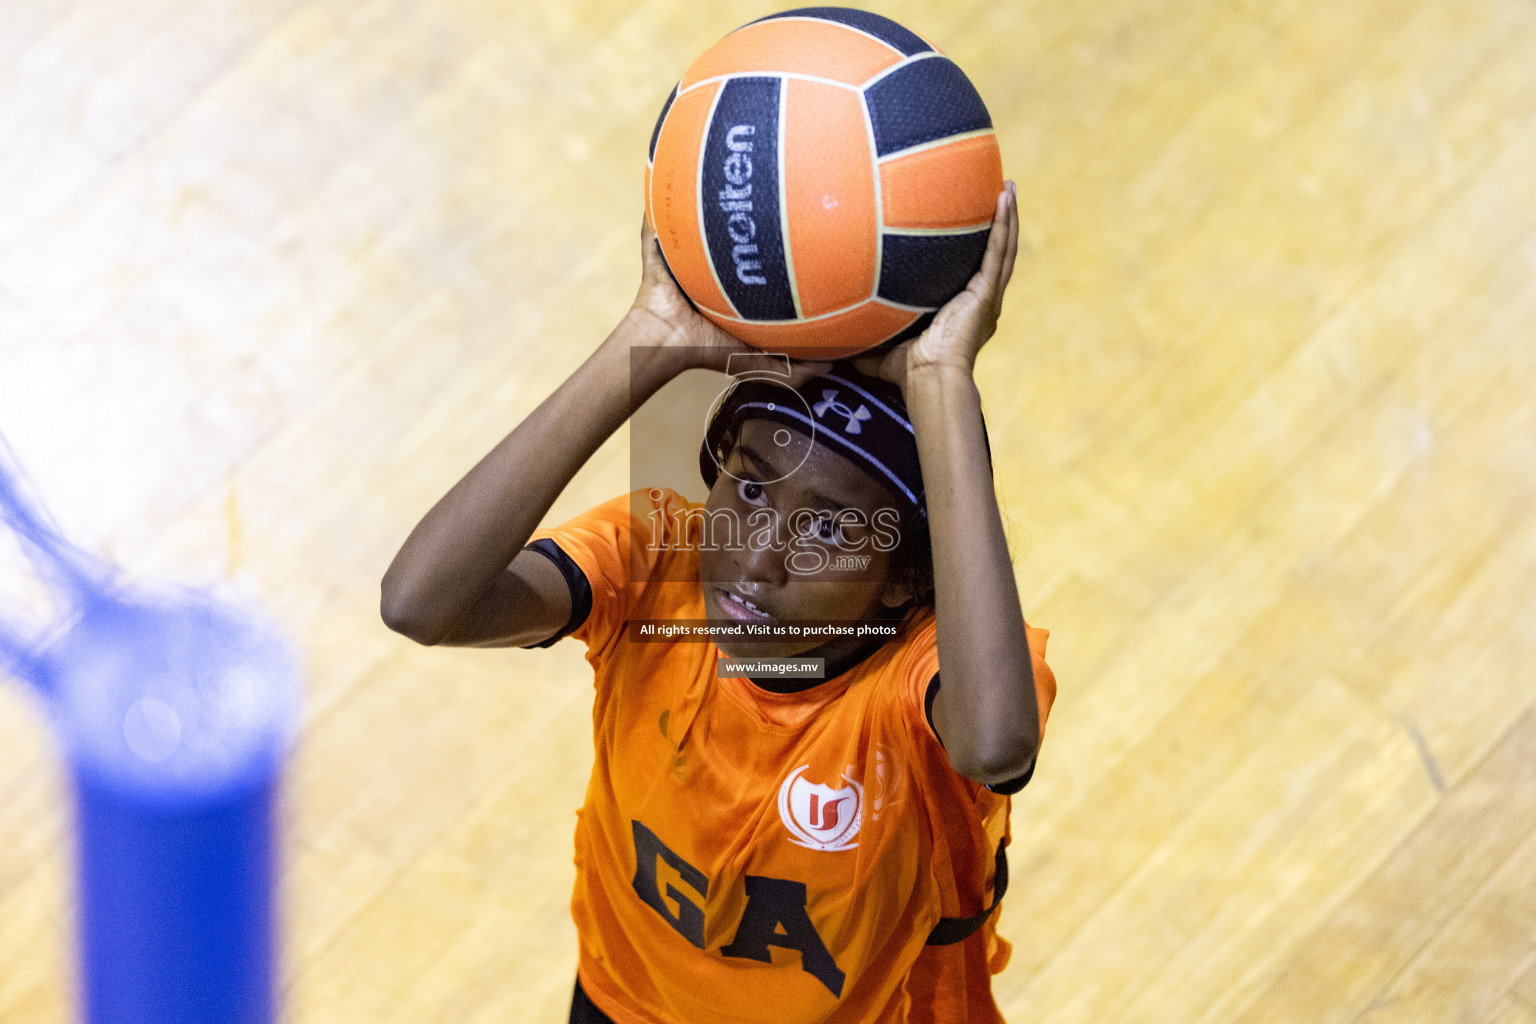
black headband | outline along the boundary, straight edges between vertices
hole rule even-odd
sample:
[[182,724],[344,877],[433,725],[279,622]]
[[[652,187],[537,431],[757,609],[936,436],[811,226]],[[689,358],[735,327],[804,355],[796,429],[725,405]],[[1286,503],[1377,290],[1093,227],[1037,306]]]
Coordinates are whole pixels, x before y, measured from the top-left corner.
[[913,427],[900,389],[894,383],[859,372],[850,362],[835,362],[827,372],[794,389],[764,373],[741,377],[719,400],[699,452],[700,472],[707,486],[713,487],[728,453],[726,435],[738,436],[738,427],[749,419],[764,419],[780,423],[854,462],[891,492],[920,520],[926,520],[925,494]]

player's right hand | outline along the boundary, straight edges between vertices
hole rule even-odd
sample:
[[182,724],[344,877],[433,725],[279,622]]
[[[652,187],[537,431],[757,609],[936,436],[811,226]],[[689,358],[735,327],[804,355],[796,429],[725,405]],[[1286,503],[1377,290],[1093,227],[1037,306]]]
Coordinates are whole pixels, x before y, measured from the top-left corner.
[[[730,335],[700,313],[680,289],[664,262],[655,233],[647,219],[641,218],[642,280],[635,300],[626,318],[635,330],[630,344],[634,347],[647,346],[678,354],[679,369],[704,368],[729,373],[729,359],[732,354],[757,351]],[[812,377],[829,369],[830,362],[791,360],[788,386],[796,387]]]
[[642,260],[642,278],[638,292],[627,316],[635,329],[633,345],[672,350],[689,365],[725,370],[729,354],[752,351],[698,312],[674,281],[664,262],[655,233],[647,219],[643,218],[641,236]]

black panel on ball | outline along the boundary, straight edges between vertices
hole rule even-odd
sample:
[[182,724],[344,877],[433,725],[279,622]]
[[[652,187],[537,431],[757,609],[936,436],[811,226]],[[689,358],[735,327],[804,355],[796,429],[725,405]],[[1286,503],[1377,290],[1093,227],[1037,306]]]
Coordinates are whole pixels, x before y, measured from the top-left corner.
[[939,307],[961,290],[980,268],[990,232],[989,228],[978,231],[943,235],[907,235],[888,233],[883,236],[879,296],[893,302],[919,307]]
[[732,78],[723,85],[707,135],[703,157],[701,200],[705,239],[718,280],[741,317],[751,320],[786,320],[796,318],[780,224],[778,168],[781,80],[775,77]]
[[879,157],[961,133],[992,128],[990,116],[978,92],[958,66],[942,56],[916,60],[882,78],[866,90],[865,98],[870,114]]
[[931,46],[918,36],[895,21],[866,11],[839,7],[807,7],[773,14],[748,24],[789,17],[812,18],[838,23],[860,30],[882,41],[908,56],[932,50]]
[[650,141],[648,153],[648,161],[653,162],[659,135],[668,113],[678,93],[678,86],[674,85],[665,102],[656,121]]

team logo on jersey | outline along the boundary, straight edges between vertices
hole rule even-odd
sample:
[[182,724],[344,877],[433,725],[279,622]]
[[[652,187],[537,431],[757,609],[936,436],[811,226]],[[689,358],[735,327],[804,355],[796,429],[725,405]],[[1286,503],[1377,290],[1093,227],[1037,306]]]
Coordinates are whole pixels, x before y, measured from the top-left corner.
[[810,766],[803,765],[793,771],[781,785],[778,797],[780,817],[795,843],[811,849],[826,851],[848,850],[856,846],[855,838],[862,823],[863,786],[843,773],[842,779],[847,785],[841,789],[809,782],[802,775]]

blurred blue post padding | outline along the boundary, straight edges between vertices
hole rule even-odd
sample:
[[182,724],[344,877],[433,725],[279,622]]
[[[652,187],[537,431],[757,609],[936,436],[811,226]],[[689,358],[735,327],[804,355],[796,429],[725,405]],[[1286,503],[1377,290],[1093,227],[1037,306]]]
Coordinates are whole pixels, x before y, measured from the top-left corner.
[[110,567],[67,542],[23,491],[20,470],[0,439],[0,516],[21,542],[39,577],[56,588],[66,612],[41,642],[31,642],[0,616],[0,668],[31,683],[46,709],[67,763],[74,793],[80,1017],[92,1024],[265,1024],[275,1019],[275,972],[278,949],[274,897],[279,858],[276,806],[281,772],[297,721],[297,676],[294,658],[278,631],[254,610],[198,590],[168,589],[151,592],[124,587]]

